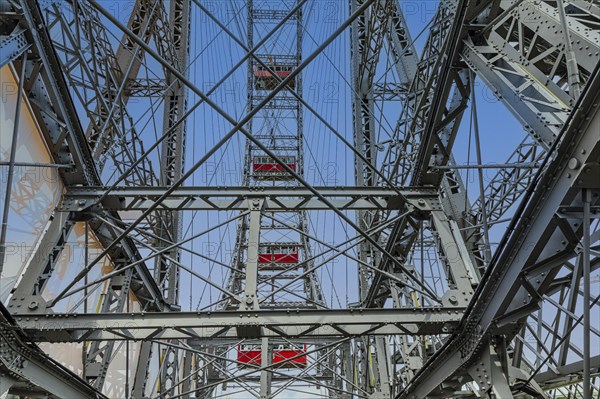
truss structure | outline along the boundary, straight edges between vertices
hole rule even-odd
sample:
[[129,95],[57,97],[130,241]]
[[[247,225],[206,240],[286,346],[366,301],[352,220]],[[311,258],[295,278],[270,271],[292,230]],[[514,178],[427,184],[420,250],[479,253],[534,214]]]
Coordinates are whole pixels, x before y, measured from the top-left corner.
[[598,277],[600,261],[600,5],[589,0],[443,0],[416,4],[390,0],[224,0],[218,6],[206,0],[134,0],[125,3],[90,0],[0,0],[0,165],[2,180],[0,243],[0,398],[288,398],[591,398],[600,397],[600,289]]

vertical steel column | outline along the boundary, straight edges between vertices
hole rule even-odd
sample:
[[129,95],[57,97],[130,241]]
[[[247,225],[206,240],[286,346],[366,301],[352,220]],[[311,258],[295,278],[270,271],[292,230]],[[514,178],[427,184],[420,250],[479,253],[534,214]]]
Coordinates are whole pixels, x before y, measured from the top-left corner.
[[591,366],[590,362],[591,350],[590,344],[591,324],[591,318],[590,309],[591,305],[590,288],[590,257],[591,253],[590,249],[591,245],[590,234],[591,198],[592,190],[583,188],[582,192],[583,202],[583,292],[584,290],[583,299],[584,323],[583,340],[583,395],[584,399],[592,399],[591,376]]
[[[474,72],[470,70],[471,97],[472,101],[472,119],[476,148],[477,164],[482,166],[481,148],[479,128],[476,102],[475,85],[475,76]],[[482,222],[484,241],[484,267],[487,268],[491,258],[491,251],[489,238],[489,234],[487,210],[485,206],[482,206],[481,210],[482,214]],[[485,200],[484,196],[485,190],[483,175],[483,170],[478,167],[478,178],[480,193],[480,202],[485,205]]]
[[[110,364],[111,363],[116,341],[95,341],[90,343],[85,356],[85,371],[84,376],[87,382],[100,391],[102,390]],[[103,313],[118,313],[126,311],[126,306],[128,302],[132,280],[133,270],[129,269],[122,275],[116,276],[112,278],[106,288],[100,312]]]
[[258,259],[260,236],[260,228],[261,212],[263,201],[259,200],[254,200],[251,207],[247,246],[246,273],[244,292],[244,299],[240,305],[240,309],[248,310],[253,309],[258,309],[259,305],[257,296],[258,276]]
[[[381,0],[375,2],[351,24],[351,39],[350,43],[352,84],[352,109],[354,144],[360,154],[372,165],[376,165],[377,161],[376,134],[375,101],[373,97],[373,86],[376,68],[378,64],[386,30],[389,26],[388,17],[392,1]],[[355,182],[357,186],[374,186],[374,173],[362,158],[354,156],[355,170]],[[368,242],[360,243],[359,252],[359,259],[364,262],[375,264],[373,248]],[[359,289],[362,301],[367,290],[370,272],[364,266],[359,266]],[[366,230],[372,217],[368,212],[358,212],[357,217],[358,224],[361,229]],[[350,14],[354,13],[364,2],[364,0],[350,0]]]
[[[386,29],[389,25],[386,11],[392,3],[385,0],[375,2],[351,24],[350,40],[352,87],[352,110],[354,143],[359,153],[373,165],[377,163],[375,103],[373,96],[373,86],[376,68],[379,62],[381,50]],[[371,389],[366,390],[380,391],[374,386],[379,379],[374,376],[375,371],[380,371],[380,363],[385,362],[378,350],[380,345],[373,345],[368,336],[356,341],[356,352],[359,357],[359,374],[365,386],[373,385]],[[355,181],[356,186],[371,186],[375,185],[373,172],[361,158],[354,155]],[[362,265],[358,265],[359,291],[360,302],[364,302],[368,291],[371,271]],[[377,264],[378,258],[372,245],[365,241],[359,245],[358,258],[362,263],[371,264]],[[372,213],[365,211],[359,211],[356,216],[358,226],[364,230],[368,229],[373,217]],[[350,0],[350,14],[354,13],[364,2],[364,0]],[[370,351],[375,350],[375,357]],[[383,378],[388,379],[386,374]]]
[[[180,179],[183,174],[185,162],[186,122],[180,123],[173,129],[185,113],[187,107],[186,88],[183,82],[180,82],[165,68],[166,82],[169,88],[165,94],[164,103],[163,131],[173,131],[162,144],[160,184],[164,186],[170,186]],[[190,0],[172,0],[170,4],[169,21],[172,37],[172,42],[166,52],[171,55],[173,66],[186,77],[189,47],[190,11]],[[180,260],[180,247],[175,247],[156,259],[157,280],[167,301],[172,304],[177,304],[179,299],[179,272],[177,264],[168,259]],[[173,389],[178,381],[178,350],[172,347],[167,347],[163,355],[164,365],[161,372],[161,394],[169,396],[174,394]],[[163,219],[161,225],[160,237],[167,240],[158,242],[158,249],[167,245],[167,242],[179,242],[181,235],[181,212],[174,212],[159,212],[159,217]]]
[[378,378],[379,385],[378,390],[381,398],[390,398],[391,394],[388,365],[387,360],[387,343],[385,337],[375,337],[375,345],[377,366]]
[[194,355],[190,352],[186,352],[184,356],[183,363],[183,373],[180,373],[182,380],[182,399],[190,399],[190,394],[189,394],[191,386],[192,379],[191,375],[192,365],[192,358]]
[[[260,399],[271,399],[271,383],[272,373],[267,369],[261,370],[260,381]],[[272,361],[272,352],[269,346],[269,338],[261,338],[261,367],[265,367],[271,365]]]
[[[186,74],[189,44],[190,6],[190,2],[186,0],[172,0],[170,9],[169,22],[173,35],[172,51],[175,59],[170,60],[181,73]],[[182,177],[184,166],[184,153],[186,133],[186,122],[179,124],[162,144],[160,185],[169,187]],[[165,105],[163,121],[163,131],[170,131],[179,120],[185,112],[187,106],[186,89],[183,83],[178,81],[169,71],[165,70],[167,84],[170,88],[165,94]],[[175,248],[157,258],[158,283],[163,285],[165,299],[171,303],[178,303],[178,268],[174,263],[167,260],[169,258],[179,260],[179,248]],[[167,220],[165,231],[161,231],[161,237],[173,242],[179,242],[181,234],[181,222],[179,212],[165,212],[160,215]],[[163,241],[159,241],[159,247],[168,245]]]
[[146,341],[141,342],[139,352],[137,365],[132,390],[131,397],[135,399],[143,398],[145,394],[146,380],[148,376],[149,365],[150,359],[152,352],[152,342]]

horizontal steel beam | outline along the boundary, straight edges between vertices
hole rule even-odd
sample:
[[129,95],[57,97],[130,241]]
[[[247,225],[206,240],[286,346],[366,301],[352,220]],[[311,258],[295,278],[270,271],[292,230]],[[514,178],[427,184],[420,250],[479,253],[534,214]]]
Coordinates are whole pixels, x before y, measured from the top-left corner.
[[[547,389],[552,389],[550,388],[574,384],[582,381],[583,360],[579,360],[565,365],[560,365],[555,368],[549,368],[545,371],[539,373],[534,377],[535,381]],[[590,363],[592,368],[596,369],[600,369],[600,355],[591,356]]]
[[34,342],[69,342],[118,340],[185,339],[251,338],[268,337],[298,338],[303,337],[343,337],[364,335],[443,334],[450,333],[461,319],[464,309],[460,308],[439,308],[402,309],[287,310],[283,311],[257,311],[241,312],[235,311],[201,312],[98,314],[66,314],[30,315],[14,315],[15,319]]
[[[158,209],[165,210],[247,210],[252,200],[264,200],[264,210],[275,211],[326,210],[331,208],[308,190],[302,187],[228,187],[224,188],[206,187],[183,187],[176,190],[163,201]],[[97,208],[112,211],[144,211],[151,207],[168,188],[164,187],[146,187],[116,188],[103,197],[108,188],[91,186],[90,188],[70,188],[59,210],[63,212],[94,212]],[[412,205],[421,210],[428,210],[422,199],[437,199],[437,192],[425,188],[392,190],[387,188],[363,187],[314,187],[336,207],[341,210],[401,209],[405,204],[402,195]]]

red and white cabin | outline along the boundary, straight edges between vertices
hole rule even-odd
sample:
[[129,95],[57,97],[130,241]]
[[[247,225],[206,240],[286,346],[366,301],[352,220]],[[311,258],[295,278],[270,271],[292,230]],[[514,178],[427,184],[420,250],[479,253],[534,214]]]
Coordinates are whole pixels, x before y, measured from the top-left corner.
[[267,244],[261,244],[259,247],[258,263],[259,268],[275,270],[293,267],[297,267],[299,262],[299,245],[294,243],[269,243]]
[[[306,345],[279,344],[273,347],[272,350],[272,364],[277,367],[288,368],[304,368],[307,364]],[[239,362],[238,367],[244,367],[245,365],[260,366],[262,353],[261,349],[261,345],[238,345],[237,361]]]
[[[263,155],[253,157],[253,176],[255,179],[266,180],[289,180],[293,178],[293,176],[285,170],[283,166],[275,162],[275,160],[269,156]],[[297,164],[295,156],[280,156],[281,161],[287,165],[291,169],[295,172],[297,171]]]
[[[293,72],[293,65],[284,65],[270,63],[269,68],[275,73],[273,74],[266,68],[261,65],[254,65],[254,82],[256,90],[274,90],[279,83],[279,79],[282,80],[288,77]],[[295,89],[295,79],[293,79],[287,84],[291,89]],[[279,78],[278,80],[275,76]]]

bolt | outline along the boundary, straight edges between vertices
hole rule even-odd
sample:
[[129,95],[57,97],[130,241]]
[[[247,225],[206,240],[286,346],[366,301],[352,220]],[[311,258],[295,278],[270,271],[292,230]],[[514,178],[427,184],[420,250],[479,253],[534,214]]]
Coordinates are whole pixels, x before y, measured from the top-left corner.
[[571,158],[569,161],[568,165],[570,169],[575,170],[579,169],[581,165],[580,161],[576,158]]

